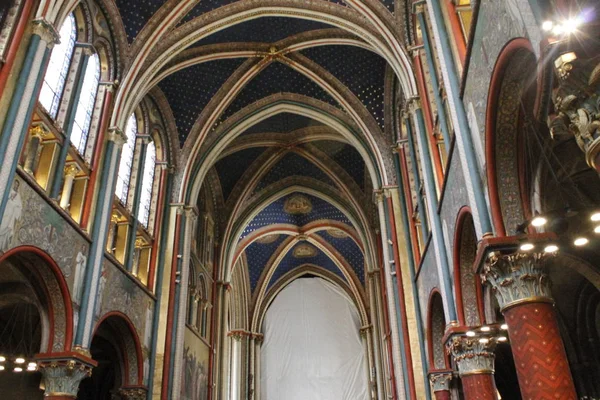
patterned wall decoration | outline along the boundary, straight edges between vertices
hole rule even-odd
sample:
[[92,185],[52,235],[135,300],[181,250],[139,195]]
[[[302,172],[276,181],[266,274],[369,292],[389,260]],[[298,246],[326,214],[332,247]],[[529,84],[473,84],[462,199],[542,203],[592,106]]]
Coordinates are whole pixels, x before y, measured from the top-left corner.
[[355,46],[335,45],[337,46],[318,46],[301,51],[301,53],[319,64],[335,76],[354,93],[371,113],[379,125],[383,130],[384,122],[384,80],[386,65],[386,61],[374,52]]
[[249,275],[251,287],[251,290],[254,291],[263,269],[266,265],[271,257],[279,247],[289,236],[283,234],[278,236],[276,240],[267,244],[260,243],[256,241],[249,245],[245,250],[246,258],[249,270]]
[[138,0],[134,1],[128,0],[114,0],[122,17],[123,22],[130,44],[134,40],[137,35],[152,16],[167,0]]
[[4,252],[12,248],[22,245],[29,245],[37,247],[47,252],[56,262],[61,269],[66,280],[74,303],[79,304],[84,273],[89,247],[89,242],[67,222],[64,218],[30,187],[27,182],[17,175],[10,192],[9,197],[0,227],[0,250]]
[[346,224],[352,226],[347,217],[337,208],[328,202],[319,198],[309,195],[304,195],[309,199],[314,209],[309,214],[293,215],[285,212],[284,207],[286,200],[295,194],[290,194],[279,199],[273,202],[266,207],[251,221],[243,232],[240,238],[245,237],[252,232],[267,225],[276,224],[292,224],[300,227],[310,222],[322,219],[328,219],[338,221]]
[[224,199],[227,199],[235,185],[243,174],[250,166],[254,160],[260,156],[266,148],[264,147],[255,147],[239,151],[225,157],[218,161],[215,165],[216,170],[219,176]]
[[310,79],[281,63],[277,62],[273,62],[268,66],[256,77],[247,84],[224,112],[221,118],[222,122],[232,115],[246,106],[270,95],[278,93],[293,93],[312,97],[335,106],[339,107],[338,103],[318,85]]
[[272,276],[267,287],[267,290],[283,276],[287,273],[300,266],[306,264],[312,264],[323,268],[334,273],[343,280],[346,281],[341,271],[327,255],[315,247],[312,248],[315,250],[314,256],[298,257],[295,255],[300,251],[297,249],[307,245],[307,242],[299,242],[288,252],[279,265]]
[[329,233],[331,231],[322,231],[317,233],[317,234],[332,245],[345,259],[352,268],[361,282],[364,284],[364,272],[365,268],[364,263],[364,256],[362,251],[352,238],[348,236],[341,238],[333,236]]
[[141,344],[144,357],[144,374],[145,380],[148,376],[149,361],[147,357],[149,353],[153,315],[155,300],[143,290],[131,278],[121,271],[121,269],[108,260],[104,260],[98,290],[98,297],[96,303],[95,316],[98,318],[112,311],[119,311],[128,316],[135,328]]
[[159,86],[164,93],[172,109],[176,122],[181,146],[183,144],[196,120],[204,108],[231,74],[246,60],[244,58],[211,61],[188,67],[169,76],[160,82]]
[[237,42],[250,42],[275,43],[288,37],[307,31],[322,29],[333,28],[331,25],[325,24],[320,22],[295,18],[277,17],[263,17],[250,20],[220,31],[202,39],[194,44],[194,47],[210,44]]
[[301,115],[289,113],[280,113],[264,120],[247,129],[242,135],[248,135],[258,133],[286,133],[311,126],[322,126],[322,124],[310,118]]
[[353,146],[339,142],[333,141],[317,141],[312,144],[339,164],[355,181],[362,190],[365,191],[365,164],[360,154]]
[[278,181],[286,177],[295,175],[309,177],[319,180],[335,188],[334,182],[318,167],[307,159],[296,153],[289,152],[271,168],[262,178],[255,189],[255,193]]

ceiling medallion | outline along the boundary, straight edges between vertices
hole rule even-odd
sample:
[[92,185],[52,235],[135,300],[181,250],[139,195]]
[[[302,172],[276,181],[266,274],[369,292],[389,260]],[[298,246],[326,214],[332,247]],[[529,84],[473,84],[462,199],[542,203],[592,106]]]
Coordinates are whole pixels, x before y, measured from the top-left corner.
[[309,198],[301,194],[297,194],[290,197],[285,201],[284,206],[284,211],[289,214],[295,215],[306,214],[310,213],[312,210],[312,204]]
[[348,237],[348,236],[346,232],[340,229],[329,229],[327,232],[329,235],[335,238],[344,238]]
[[316,248],[309,244],[305,243],[298,245],[294,248],[293,252],[293,256],[296,258],[307,258],[316,256],[317,252]]
[[270,234],[272,235],[267,235],[259,238],[259,239],[256,240],[257,243],[264,244],[270,244],[274,242],[278,239],[279,235],[280,234]]

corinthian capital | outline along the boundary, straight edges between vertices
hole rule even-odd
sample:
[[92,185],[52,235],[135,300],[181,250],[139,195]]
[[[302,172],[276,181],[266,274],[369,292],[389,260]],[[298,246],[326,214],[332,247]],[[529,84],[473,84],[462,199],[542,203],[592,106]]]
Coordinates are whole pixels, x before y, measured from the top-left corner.
[[80,382],[91,375],[92,369],[96,364],[93,360],[84,358],[78,354],[74,354],[70,357],[58,357],[38,358],[38,364],[39,370],[42,374],[45,387],[45,397],[52,396],[67,396],[76,398]]
[[544,253],[523,253],[503,254],[496,252],[490,254],[483,267],[482,276],[483,281],[491,285],[499,304],[501,310],[526,302],[552,302],[549,279],[545,269],[545,258],[551,256]]
[[494,358],[495,360],[494,350],[497,342],[491,339],[482,339],[466,337],[461,335],[456,335],[451,338],[447,344],[447,350],[454,358],[458,367],[460,376],[479,374],[494,374]]

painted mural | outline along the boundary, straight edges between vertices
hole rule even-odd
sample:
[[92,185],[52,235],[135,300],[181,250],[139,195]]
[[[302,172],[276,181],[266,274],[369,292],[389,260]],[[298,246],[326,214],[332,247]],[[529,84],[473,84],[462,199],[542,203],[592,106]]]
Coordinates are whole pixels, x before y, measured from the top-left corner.
[[186,328],[184,341],[183,366],[183,373],[181,389],[181,400],[206,400],[208,395],[208,348],[205,343],[200,340],[193,332]]
[[[96,304],[95,316],[98,318],[110,312],[119,311],[129,316],[136,329],[142,348],[144,359],[144,382],[147,382],[149,375],[149,350],[151,342],[151,338],[152,322],[155,302],[153,298],[140,288],[138,284],[125,274],[118,267],[108,260],[105,260],[102,268],[98,291],[98,298]],[[106,282],[110,282],[109,286]]]
[[28,245],[35,246],[45,251],[54,259],[61,269],[67,282],[74,303],[79,304],[84,269],[86,265],[89,246],[89,242],[76,230],[52,207],[20,177],[16,176],[11,189],[3,218],[0,224],[0,250],[5,251],[21,245]]

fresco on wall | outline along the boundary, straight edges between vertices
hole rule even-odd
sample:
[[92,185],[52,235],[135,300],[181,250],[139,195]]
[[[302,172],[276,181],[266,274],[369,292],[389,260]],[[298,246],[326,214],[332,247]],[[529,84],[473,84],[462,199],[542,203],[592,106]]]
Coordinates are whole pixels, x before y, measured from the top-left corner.
[[183,373],[181,389],[181,400],[206,400],[208,395],[208,348],[205,343],[200,340],[196,335],[186,328],[184,342],[183,365]]
[[128,316],[135,328],[141,344],[144,360],[144,380],[146,383],[149,375],[149,351],[151,339],[152,322],[155,302],[153,298],[149,295],[135,282],[110,261],[105,260],[102,268],[98,291],[98,296],[96,304],[95,316],[98,318],[110,312],[118,311]]
[[67,282],[74,303],[79,304],[81,293],[81,285],[89,247],[88,241],[78,232],[54,209],[21,178],[16,176],[11,189],[3,218],[0,224],[0,250],[5,251],[21,245],[29,245],[37,247],[47,252],[56,262],[61,269]]

